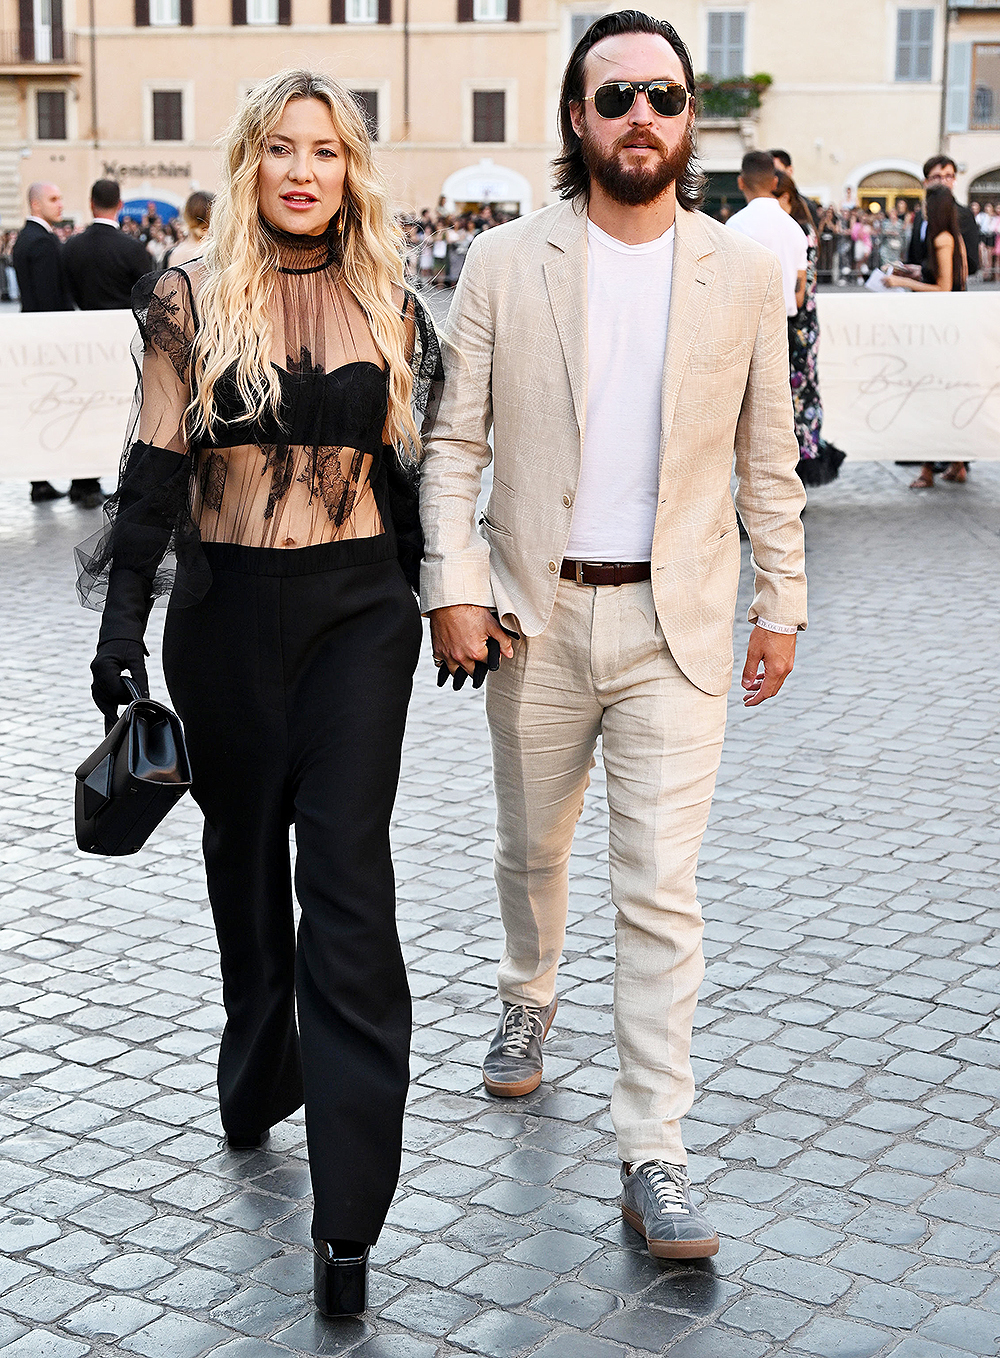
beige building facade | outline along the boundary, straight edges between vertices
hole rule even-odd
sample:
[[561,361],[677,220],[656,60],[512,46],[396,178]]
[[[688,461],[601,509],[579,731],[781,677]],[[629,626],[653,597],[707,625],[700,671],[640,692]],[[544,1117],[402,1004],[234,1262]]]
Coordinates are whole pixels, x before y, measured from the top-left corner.
[[[0,0],[0,224],[16,225],[23,219],[25,187],[34,179],[53,179],[63,188],[68,215],[84,220],[90,183],[104,174],[120,178],[126,202],[156,201],[176,210],[192,189],[217,186],[217,142],[242,93],[256,80],[287,65],[318,66],[354,88],[369,114],[398,206],[408,209],[489,201],[525,213],[550,201],[559,83],[572,45],[594,17],[612,7],[552,0]],[[960,163],[959,194],[995,182],[1000,203],[1000,0],[948,5],[942,0],[907,5],[890,0],[752,0],[732,4],[654,0],[649,10],[671,21],[690,45],[698,73],[706,75],[698,150],[712,178],[712,206],[726,198],[741,205],[734,178],[744,149],[781,146],[791,153],[801,189],[825,202],[868,201],[894,194],[919,195],[921,162],[943,147]]]

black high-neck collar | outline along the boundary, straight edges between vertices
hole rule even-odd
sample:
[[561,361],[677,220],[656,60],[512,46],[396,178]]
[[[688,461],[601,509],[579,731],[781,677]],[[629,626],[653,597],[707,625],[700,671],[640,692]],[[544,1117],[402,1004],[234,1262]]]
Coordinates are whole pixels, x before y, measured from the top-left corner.
[[278,228],[261,215],[260,220],[265,232],[277,247],[280,272],[288,274],[303,274],[317,272],[326,268],[336,260],[339,242],[338,217],[334,217],[321,235],[310,235],[286,232]]

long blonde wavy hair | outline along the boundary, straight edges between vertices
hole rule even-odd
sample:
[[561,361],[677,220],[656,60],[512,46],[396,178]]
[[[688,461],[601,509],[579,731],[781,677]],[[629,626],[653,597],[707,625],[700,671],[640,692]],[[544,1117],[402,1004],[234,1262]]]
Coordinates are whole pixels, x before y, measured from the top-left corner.
[[222,421],[215,407],[215,386],[224,373],[231,368],[249,419],[279,411],[280,383],[271,363],[272,335],[270,309],[279,263],[277,246],[262,227],[259,212],[258,170],[270,137],[289,100],[317,99],[327,106],[345,153],[346,171],[340,221],[340,276],[366,315],[375,346],[384,359],[389,373],[387,438],[404,458],[420,457],[420,441],[411,410],[412,374],[406,353],[406,328],[392,297],[392,285],[403,286],[402,235],[390,211],[387,184],[374,161],[370,137],[358,105],[349,91],[324,73],[289,68],[259,83],[247,96],[223,137],[224,162],[223,183],[214,203],[210,240],[205,252],[206,277],[198,296],[200,322],[192,353],[194,394],[188,413],[192,434],[210,431]]

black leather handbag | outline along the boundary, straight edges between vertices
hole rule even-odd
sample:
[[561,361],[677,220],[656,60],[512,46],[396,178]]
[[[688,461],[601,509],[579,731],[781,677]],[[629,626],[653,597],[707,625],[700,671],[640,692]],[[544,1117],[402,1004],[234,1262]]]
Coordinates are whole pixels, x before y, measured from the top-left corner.
[[181,722],[174,712],[162,704],[141,696],[133,682],[123,675],[123,681],[132,693],[132,700],[99,747],[76,770],[75,828],[78,847],[86,852],[116,856],[132,854],[142,848],[151,833],[191,785],[190,767]]

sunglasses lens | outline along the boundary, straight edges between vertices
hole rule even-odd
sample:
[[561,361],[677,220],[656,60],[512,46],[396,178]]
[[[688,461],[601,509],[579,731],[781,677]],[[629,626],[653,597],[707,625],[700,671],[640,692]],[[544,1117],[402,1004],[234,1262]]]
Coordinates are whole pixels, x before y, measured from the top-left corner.
[[672,83],[650,84],[647,93],[649,102],[655,113],[660,116],[675,117],[684,111],[688,102],[688,93],[685,87]]
[[629,82],[615,82],[600,86],[594,96],[594,107],[599,116],[606,119],[613,119],[622,117],[629,111],[635,99],[635,93]]

